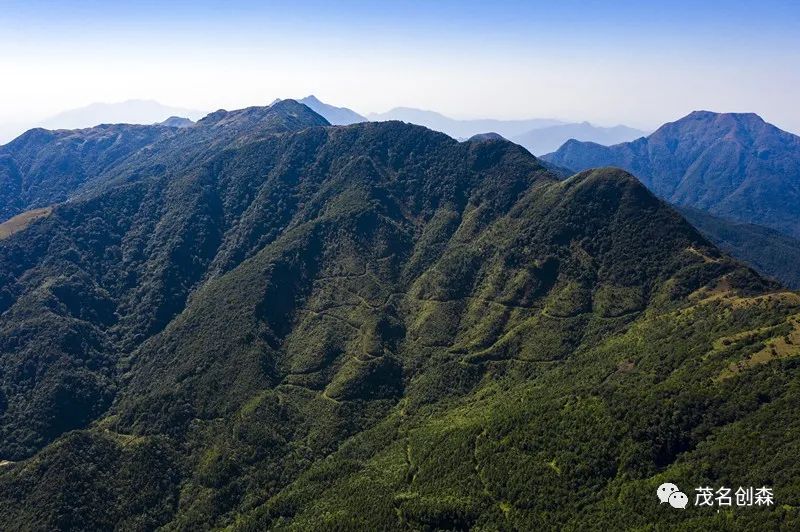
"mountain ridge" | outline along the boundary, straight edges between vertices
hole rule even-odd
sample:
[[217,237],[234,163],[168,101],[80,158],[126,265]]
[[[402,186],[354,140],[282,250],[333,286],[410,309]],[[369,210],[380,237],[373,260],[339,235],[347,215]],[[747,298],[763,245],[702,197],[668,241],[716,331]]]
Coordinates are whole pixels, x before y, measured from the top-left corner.
[[715,113],[708,111],[696,111],[679,120],[665,124],[648,137],[609,147],[575,141],[566,142],[558,151],[543,157],[547,161],[576,170],[594,166],[615,165],[632,171],[656,194],[678,205],[699,208],[713,215],[772,228],[796,238],[800,235],[800,219],[794,211],[800,200],[800,138],[765,122],[754,113]]
[[[202,157],[202,150],[232,142],[253,139],[252,135],[279,133],[298,128],[330,125],[325,119],[305,106],[293,100],[284,100],[267,107],[251,107],[234,111],[218,110],[201,119],[192,127],[177,128],[160,125],[103,125],[85,129],[49,131],[41,128],[30,130],[11,142],[0,147],[0,222],[29,209],[44,207],[66,200],[96,185],[103,186],[107,181],[125,179],[125,161],[130,159],[133,167],[138,161],[150,159],[153,150],[169,153],[172,161],[179,159],[189,161],[194,157]],[[87,167],[91,167],[95,175],[87,175]]]
[[333,125],[348,125],[356,123],[368,121],[367,118],[345,107],[338,107],[322,102],[313,95],[310,95],[296,101],[307,106],[325,118]]
[[511,140],[523,146],[536,155],[546,154],[555,151],[565,143],[563,139],[593,142],[605,146],[613,145],[647,135],[645,131],[622,125],[607,127],[595,126],[587,122],[557,125],[534,129],[526,133],[513,137]]
[[371,113],[366,116],[372,121],[400,120],[406,122],[419,124],[434,130],[441,131],[457,139],[470,137],[477,134],[493,131],[507,138],[524,133],[534,128],[561,124],[563,121],[552,119],[528,119],[510,120],[486,119],[459,120],[450,118],[438,112],[406,107],[396,107],[384,113]]
[[510,120],[488,119],[467,119],[463,120],[453,119],[437,112],[405,107],[397,107],[385,113],[370,113],[367,118],[374,121],[395,120],[418,124],[447,134],[459,140],[490,132],[494,132],[523,146],[535,155],[547,153],[557,148],[573,135],[585,139],[613,143],[617,141],[632,139],[646,132],[622,125],[608,128],[594,126],[587,122],[571,123],[554,119],[524,119]]
[[0,467],[0,520],[12,528],[332,529],[619,528],[665,522],[679,526],[792,527],[798,518],[783,506],[725,516],[695,508],[666,516],[652,494],[665,478],[685,486],[769,482],[783,501],[795,501],[797,464],[772,458],[797,451],[800,356],[800,299],[723,254],[677,213],[623,169],[599,168],[561,179],[521,146],[499,139],[459,142],[441,133],[396,121],[334,126],[297,101],[211,114],[205,123],[171,133],[118,162],[114,170],[100,169],[86,181],[97,184],[0,241],[0,459],[14,462]]
[[41,121],[37,126],[50,130],[65,129],[79,129],[91,127],[102,124],[120,123],[139,124],[151,124],[165,120],[172,116],[179,116],[197,119],[201,117],[202,113],[198,111],[185,108],[164,105],[154,100],[135,99],[116,103],[95,103],[79,108],[65,111]]

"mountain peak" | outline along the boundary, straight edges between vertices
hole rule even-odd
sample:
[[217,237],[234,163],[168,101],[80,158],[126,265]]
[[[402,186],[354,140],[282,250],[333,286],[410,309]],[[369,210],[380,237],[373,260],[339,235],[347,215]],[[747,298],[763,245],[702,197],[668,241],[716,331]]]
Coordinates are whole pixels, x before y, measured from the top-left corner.
[[227,111],[223,109],[213,112],[202,119],[196,124],[203,126],[246,128],[256,126],[262,129],[267,128],[276,132],[302,129],[306,127],[331,125],[328,121],[307,106],[291,99],[277,101],[268,106],[257,106],[231,111]]
[[312,94],[300,100],[302,102],[307,104],[310,103],[314,103],[319,104],[323,103],[314,95]]
[[648,189],[631,173],[621,168],[614,166],[605,166],[586,170],[575,175],[567,179],[568,182],[579,183],[583,186],[597,186],[601,184],[613,184],[613,186],[620,189],[629,187],[640,188],[644,191]]
[[344,107],[337,107],[320,101],[317,97],[312,94],[298,101],[307,106],[315,112],[322,116],[333,125],[349,125],[355,123],[367,122],[368,119],[352,110]]
[[675,123],[679,123],[691,121],[730,121],[738,123],[753,124],[767,124],[762,117],[755,113],[750,112],[740,113],[728,112],[730,113],[721,113],[704,110],[693,111],[683,118],[676,121]]
[[267,108],[275,111],[292,113],[313,111],[311,108],[295,99],[282,99]]
[[157,124],[168,127],[175,127],[180,128],[189,127],[195,124],[194,122],[188,118],[175,116],[172,116],[167,119]]
[[800,236],[800,228],[795,213],[800,197],[800,137],[781,130],[754,113],[719,113],[697,109],[681,119],[663,125],[648,137],[608,147],[584,142],[569,141],[555,152],[544,157],[549,162],[578,171],[593,167],[615,165],[632,172],[658,196],[674,204],[704,210],[715,216],[772,228],[794,237]]
[[694,110],[687,115],[682,119],[701,119],[718,116],[720,113],[715,112],[706,110]]
[[481,142],[485,141],[502,140],[508,140],[501,135],[495,132],[487,132],[485,133],[479,133],[474,135],[468,139],[468,141]]

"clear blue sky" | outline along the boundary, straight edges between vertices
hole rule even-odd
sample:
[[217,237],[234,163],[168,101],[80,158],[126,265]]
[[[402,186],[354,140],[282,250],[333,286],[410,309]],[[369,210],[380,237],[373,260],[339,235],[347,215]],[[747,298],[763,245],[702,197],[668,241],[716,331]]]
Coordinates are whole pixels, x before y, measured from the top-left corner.
[[651,128],[697,109],[756,112],[785,129],[800,132],[800,106],[795,95],[800,87],[800,2],[794,1],[545,1],[407,1],[389,2],[343,1],[192,2],[0,1],[0,122],[24,121],[93,102],[148,98],[177,106],[209,110],[267,103],[277,97],[300,97],[312,93],[327,101],[366,113],[403,105],[431,109],[460,117],[551,117]]

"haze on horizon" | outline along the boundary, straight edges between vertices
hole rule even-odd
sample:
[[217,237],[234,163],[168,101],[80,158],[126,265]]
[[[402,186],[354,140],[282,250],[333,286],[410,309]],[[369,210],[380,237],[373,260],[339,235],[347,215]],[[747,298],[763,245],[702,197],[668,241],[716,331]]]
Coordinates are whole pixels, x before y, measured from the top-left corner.
[[0,125],[33,123],[62,111],[98,102],[150,99],[172,106],[207,111],[268,104],[274,99],[316,94],[321,100],[366,114],[403,106],[434,110],[456,118],[550,118],[652,129],[698,108],[722,112],[753,112],[789,131],[800,132],[800,111],[795,94],[800,82],[800,6],[788,0],[704,2],[702,7],[686,0],[647,5],[629,0],[601,2],[478,1],[405,2],[387,5],[357,0],[329,3],[318,1],[221,2],[181,1],[165,5],[151,0],[112,5],[97,1],[0,1],[0,68],[6,81],[0,86]]

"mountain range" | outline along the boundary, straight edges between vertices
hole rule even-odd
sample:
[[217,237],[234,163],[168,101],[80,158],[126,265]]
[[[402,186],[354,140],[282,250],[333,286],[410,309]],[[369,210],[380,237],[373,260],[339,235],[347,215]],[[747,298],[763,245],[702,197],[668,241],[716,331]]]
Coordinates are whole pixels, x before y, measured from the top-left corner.
[[611,145],[643,137],[647,132],[621,125],[610,127],[598,127],[587,122],[556,125],[534,129],[522,134],[510,137],[509,140],[521,145],[536,155],[546,154],[556,150],[569,140],[589,141],[603,145]]
[[180,117],[195,120],[202,117],[204,113],[190,109],[167,106],[152,100],[141,100],[134,99],[116,103],[95,103],[79,108],[68,110],[42,120],[27,123],[3,124],[0,128],[0,144],[10,141],[32,127],[37,127],[51,130],[88,128],[103,124],[153,124],[162,122],[170,118]]
[[313,95],[311,95],[296,101],[307,106],[311,109],[325,118],[330,124],[337,125],[348,125],[356,123],[369,121],[368,119],[352,110],[342,107],[338,107],[328,104],[322,102]]
[[164,105],[152,100],[128,100],[120,103],[94,103],[87,106],[63,112],[42,121],[38,126],[50,130],[65,129],[76,129],[92,127],[101,124],[152,124],[161,122],[171,117],[180,117],[196,119],[202,117],[204,113],[194,110]]
[[[765,273],[781,280],[789,286],[798,287],[796,259],[800,248],[800,137],[781,130],[752,113],[719,113],[696,111],[679,120],[666,124],[649,136],[630,142],[609,146],[570,140],[555,152],[544,156],[543,160],[575,171],[602,166],[615,166],[632,172],[654,193],[673,204],[705,215],[689,216],[690,220],[717,243],[738,257],[758,266]],[[781,232],[782,237],[767,229]]]
[[800,137],[781,130],[752,113],[716,113],[705,111],[696,111],[681,119],[664,125],[648,137],[612,146],[602,146],[589,142],[569,141],[556,151],[543,157],[546,161],[575,170],[611,165],[630,170],[656,194],[674,204],[704,210],[716,216],[772,228],[800,239],[800,217],[797,212],[800,201]]
[[564,122],[556,119],[539,118],[516,120],[479,119],[464,120],[454,119],[436,112],[406,107],[398,107],[383,113],[372,113],[366,116],[372,121],[387,121],[396,120],[421,125],[433,130],[443,132],[456,139],[465,139],[477,134],[483,133],[494,132],[506,138],[526,133],[533,129],[565,124]]
[[[348,108],[331,105],[323,102],[312,94],[296,101],[309,107],[334,125],[348,125],[361,122],[398,120],[425,126],[445,133],[460,140],[479,134],[494,132],[523,146],[533,153],[542,154],[553,151],[570,139],[575,139],[610,144],[634,139],[644,135],[644,131],[622,126],[606,128],[592,125],[587,122],[571,123],[550,119],[506,120],[485,119],[469,120],[456,120],[434,112],[410,108],[396,108],[384,113],[371,113],[368,118]],[[131,100],[120,103],[97,103],[84,107],[63,112],[38,123],[37,127],[53,130],[87,128],[102,124],[149,124],[162,123],[166,120],[180,118],[195,120],[203,116],[199,111],[165,106],[151,100]],[[13,138],[25,130],[23,125],[8,125],[8,132],[0,132],[0,143]]]
[[[33,130],[2,148],[4,224],[0,224],[0,521],[9,529],[451,530],[644,529],[658,524],[685,529],[792,529],[799,526],[799,442],[800,298],[721,252],[679,214],[623,169],[599,168],[562,178],[520,146],[489,134],[465,143],[420,126],[394,121],[335,126],[303,104],[286,99],[270,106],[212,113],[190,127],[116,125],[75,131]],[[778,504],[721,513],[695,506],[679,511],[659,505],[654,493],[665,480],[682,486],[771,485]]]
[[608,128],[595,126],[587,122],[577,123],[568,123],[552,119],[507,120],[485,119],[463,120],[452,119],[436,112],[404,107],[395,108],[385,113],[372,113],[367,116],[361,115],[347,108],[334,106],[322,102],[312,95],[298,100],[325,118],[333,125],[347,125],[368,121],[388,121],[397,120],[424,126],[447,134],[459,140],[470,138],[480,135],[498,135],[521,145],[536,154],[544,154],[555,150],[569,139],[587,140],[604,144],[614,144],[644,136],[646,132],[625,126],[617,126]]
[[424,126],[434,130],[443,132],[457,139],[466,139],[478,134],[494,133],[519,144],[535,154],[545,154],[556,149],[569,139],[576,139],[597,142],[603,144],[612,144],[638,138],[646,134],[646,132],[625,126],[617,126],[609,128],[595,126],[587,122],[577,123],[568,123],[553,119],[505,120],[485,119],[459,120],[450,118],[438,113],[411,108],[399,107],[384,113],[367,115],[373,121],[399,120]]

